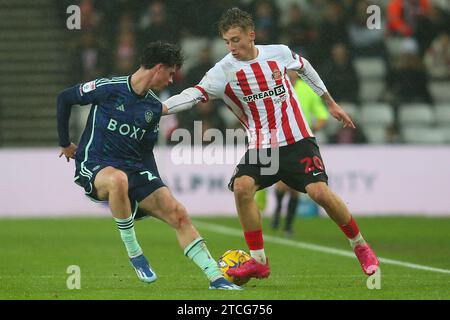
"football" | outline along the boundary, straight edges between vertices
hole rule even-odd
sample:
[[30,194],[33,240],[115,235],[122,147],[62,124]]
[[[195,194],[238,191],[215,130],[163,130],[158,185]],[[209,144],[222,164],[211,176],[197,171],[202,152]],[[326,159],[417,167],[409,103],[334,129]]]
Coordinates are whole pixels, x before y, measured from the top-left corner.
[[250,255],[244,251],[239,249],[232,249],[225,252],[218,260],[218,264],[225,278],[229,281],[235,284],[240,286],[246,284],[251,278],[237,278],[227,275],[226,272],[229,268],[234,268],[238,267],[245,262],[251,259]]

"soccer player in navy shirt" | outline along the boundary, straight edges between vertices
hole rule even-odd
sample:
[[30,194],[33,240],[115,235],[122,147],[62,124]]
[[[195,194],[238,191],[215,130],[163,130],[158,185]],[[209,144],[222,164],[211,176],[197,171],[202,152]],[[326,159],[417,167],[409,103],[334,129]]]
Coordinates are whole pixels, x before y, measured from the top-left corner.
[[[182,57],[178,48],[168,43],[152,42],[145,48],[142,55],[140,68],[130,76],[98,79],[66,89],[60,93],[57,99],[57,113],[59,144],[61,148],[60,157],[64,155],[68,162],[70,158],[75,159],[75,183],[83,187],[87,196],[94,200],[108,202],[126,248],[130,261],[140,280],[149,283],[156,280],[157,276],[150,266],[137,240],[134,228],[134,220],[138,209],[164,221],[175,229],[178,241],[186,256],[199,266],[208,278],[212,289],[239,290],[239,287],[225,280],[215,261],[211,256],[203,239],[193,225],[185,209],[172,195],[160,178],[153,153],[153,147],[158,135],[159,123],[162,112],[162,105],[152,90],[164,89],[172,80],[174,73],[182,64]],[[78,146],[70,141],[68,128],[71,109],[74,104],[92,105],[85,129]]]

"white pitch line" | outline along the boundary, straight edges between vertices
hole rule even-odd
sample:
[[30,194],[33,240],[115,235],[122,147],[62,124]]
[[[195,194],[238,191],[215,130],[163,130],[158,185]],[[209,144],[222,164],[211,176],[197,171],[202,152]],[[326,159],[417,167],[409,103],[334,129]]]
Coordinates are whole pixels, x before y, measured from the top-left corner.
[[[285,239],[276,236],[264,235],[264,241],[266,242],[284,245],[304,249],[321,252],[342,256],[353,258],[356,258],[353,252],[319,245]],[[242,237],[243,235],[242,230],[205,222],[195,220],[194,224],[200,228],[201,228],[227,235]],[[409,268],[434,272],[448,274],[450,274],[450,270],[437,268],[421,265],[390,259],[378,257],[379,261],[384,264],[396,265]]]

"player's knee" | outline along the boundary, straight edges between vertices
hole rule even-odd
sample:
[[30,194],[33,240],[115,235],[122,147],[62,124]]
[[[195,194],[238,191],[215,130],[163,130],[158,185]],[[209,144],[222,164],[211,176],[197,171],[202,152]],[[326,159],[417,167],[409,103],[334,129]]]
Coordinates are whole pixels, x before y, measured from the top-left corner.
[[174,207],[172,215],[171,224],[175,229],[179,229],[189,225],[192,223],[188,214],[187,211],[184,206],[178,203],[174,206]]
[[120,171],[116,171],[110,175],[109,180],[109,187],[110,191],[121,191],[128,192],[128,180],[127,176],[124,172]]
[[320,185],[316,185],[309,187],[311,188],[307,188],[307,192],[310,197],[317,203],[322,206],[325,206],[328,202],[330,198],[330,192],[327,186],[326,186],[319,184]]
[[234,187],[234,193],[238,201],[251,201],[253,200],[256,189],[255,184],[253,178],[242,176],[243,177],[236,178],[234,181],[233,189]]

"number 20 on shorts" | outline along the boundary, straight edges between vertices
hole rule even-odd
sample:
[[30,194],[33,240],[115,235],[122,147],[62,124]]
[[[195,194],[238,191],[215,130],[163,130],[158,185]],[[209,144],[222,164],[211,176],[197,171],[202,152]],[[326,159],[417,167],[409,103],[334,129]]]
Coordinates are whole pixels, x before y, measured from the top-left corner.
[[305,170],[304,168],[305,174],[306,174],[311,172],[317,169],[323,171],[324,169],[323,163],[321,159],[317,156],[312,156],[314,157],[306,157],[302,159],[299,161],[300,163],[305,165]]

